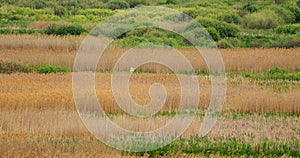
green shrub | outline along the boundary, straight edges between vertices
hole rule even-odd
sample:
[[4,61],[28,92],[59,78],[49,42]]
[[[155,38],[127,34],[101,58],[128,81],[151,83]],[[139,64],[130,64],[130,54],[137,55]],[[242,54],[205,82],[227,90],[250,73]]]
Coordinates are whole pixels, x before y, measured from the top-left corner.
[[292,80],[299,81],[300,79],[300,73],[298,72],[294,72],[290,73],[284,68],[275,67],[270,69],[265,73],[247,73],[243,74],[244,77],[256,79],[260,79],[267,80],[271,79],[276,80]]
[[112,10],[121,9],[125,9],[129,8],[129,5],[126,1],[122,0],[112,0],[107,3],[107,7]]
[[59,16],[59,17],[67,15],[68,12],[67,11],[64,7],[60,6],[55,6],[54,9],[54,15]]
[[18,21],[3,20],[1,20],[0,23],[0,27],[15,27],[26,28],[28,26],[29,22],[29,21],[18,20]]
[[107,17],[112,15],[116,12],[108,9],[86,9],[84,10],[79,10],[78,14],[86,16],[91,15],[103,17]]
[[271,48],[289,48],[300,47],[300,33],[299,33],[295,35],[286,36],[288,35],[280,36],[276,39],[278,40],[272,42],[269,46]]
[[279,26],[275,29],[276,33],[292,34],[296,34],[300,32],[300,24],[288,24],[290,25],[285,25]]
[[68,68],[55,66],[47,64],[45,64],[38,66],[35,70],[37,71],[35,72],[47,74],[47,73],[51,73],[66,72],[70,72],[70,70]]
[[32,71],[33,70],[29,67],[19,62],[14,62],[10,61],[0,60],[0,73],[8,73],[21,72],[27,73]]
[[201,14],[202,10],[197,8],[182,8],[181,10],[183,13],[188,15],[194,18],[195,18]]
[[206,18],[200,18],[202,17],[195,19],[204,27],[209,28],[215,28],[219,33],[221,37],[221,38],[232,37],[237,37],[238,35],[239,29],[236,25],[227,23],[225,22],[221,22],[217,20]]
[[246,15],[243,20],[243,24],[244,28],[255,29],[271,29],[277,27],[280,23],[279,16],[272,11],[268,10],[264,10],[264,11],[256,13]]
[[149,5],[149,3],[147,1],[143,0],[126,0],[128,3],[131,9],[132,8],[133,8],[137,6],[144,5]]
[[214,39],[213,34],[209,34],[209,32],[214,33],[216,33],[217,36],[214,37],[221,37],[219,36],[218,36],[218,32],[213,28],[209,28],[205,29],[200,27],[197,28],[191,29],[186,30],[183,34],[186,38],[187,37],[191,38],[192,41],[186,41],[186,45],[191,45],[192,42],[194,46],[208,48],[214,48],[216,47],[213,37]]
[[8,20],[23,20],[24,18],[24,16],[17,14],[15,15],[11,15],[13,16],[8,17]]
[[273,5],[270,9],[274,11],[281,19],[283,21],[284,21],[285,24],[292,23],[296,22],[296,16],[288,9],[280,5]]
[[286,4],[285,7],[286,8],[290,10],[295,16],[296,20],[295,22],[298,23],[300,23],[300,7],[295,6],[297,5]]
[[227,38],[223,39],[217,42],[218,49],[219,48],[232,48],[241,47],[242,45],[241,41],[237,38]]
[[166,4],[171,4],[175,5],[177,3],[176,0],[166,0]]
[[61,35],[79,35],[85,32],[87,32],[87,30],[85,30],[82,26],[73,24],[65,25],[63,25],[59,26],[55,24],[51,24],[46,28],[45,32],[46,34]]
[[11,61],[1,60],[0,61],[0,73],[10,73],[20,72],[27,73],[33,72],[42,73],[51,73],[66,72],[70,72],[70,70],[68,68],[55,66],[47,64],[37,65],[30,65],[24,64],[20,62]]
[[184,38],[174,32],[166,31],[158,28],[144,27],[146,28],[141,28],[130,31],[125,34],[115,42],[116,45],[124,47],[133,47],[138,45],[139,44],[147,42],[160,43],[175,47],[180,47],[185,46],[186,42]]
[[271,68],[271,69],[267,71],[267,74],[271,75],[278,74],[283,74],[287,72],[286,69],[277,67],[273,67],[275,68]]
[[74,15],[72,16],[68,16],[66,19],[65,17],[66,21],[67,21],[75,23],[84,23],[88,21],[87,16],[81,15]]
[[210,35],[214,41],[219,41],[221,39],[221,35],[220,34],[215,28],[211,27],[207,28],[206,29],[206,30]]
[[229,12],[228,13],[224,13],[218,16],[217,19],[223,21],[224,21],[228,23],[233,23],[237,24],[241,23],[241,18],[237,13]]
[[248,12],[253,13],[258,11],[257,7],[251,3],[249,3],[245,4],[244,6],[242,6],[241,10]]
[[225,39],[221,39],[223,40],[218,41],[217,45],[219,49],[220,48],[233,48],[234,46],[229,42]]
[[43,31],[37,30],[23,29],[0,29],[0,34],[29,34],[40,33]]

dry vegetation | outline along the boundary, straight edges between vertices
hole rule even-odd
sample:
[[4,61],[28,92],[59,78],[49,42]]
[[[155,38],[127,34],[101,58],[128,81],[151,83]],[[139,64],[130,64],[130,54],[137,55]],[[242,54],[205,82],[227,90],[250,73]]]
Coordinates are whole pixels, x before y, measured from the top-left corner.
[[[0,74],[1,78],[0,82],[1,87],[0,91],[1,111],[12,110],[67,110],[74,111],[75,108],[72,96],[72,73],[65,74],[50,74],[46,75],[36,74]],[[257,81],[240,78],[229,78],[227,82],[227,89],[226,102],[224,108],[225,111],[247,112],[277,112],[300,113],[300,108],[299,104],[300,100],[300,93],[299,84],[291,84],[283,89],[278,89],[278,87],[271,84],[269,86],[261,84],[265,81]],[[148,95],[148,91],[152,83],[162,83],[165,87],[168,93],[168,97],[164,106],[163,110],[168,111],[176,109],[180,100],[180,87],[175,75],[171,74],[135,74],[131,76],[130,85],[130,93],[137,103],[141,104],[145,104],[151,100]],[[113,97],[111,87],[111,73],[96,73],[96,93],[101,97],[100,102],[105,111],[111,113],[121,112]],[[211,89],[210,79],[204,76],[198,76],[200,88],[200,103],[199,107],[208,107]]]
[[[31,73],[0,74],[0,155],[4,157],[109,157],[134,156],[134,154],[121,152],[106,146],[94,138],[86,129],[79,118],[76,111],[72,94],[72,73],[43,74]],[[284,145],[292,141],[300,141],[300,121],[299,117],[300,111],[300,81],[270,80],[255,80],[244,78],[240,76],[227,77],[227,89],[226,100],[222,114],[214,128],[207,137],[210,143],[220,139],[225,141],[235,139],[243,143],[249,143],[254,149],[263,141],[274,141]],[[134,73],[130,80],[130,93],[136,102],[143,105],[149,102],[150,98],[148,94],[149,88],[153,83],[163,83],[169,95],[162,110],[168,112],[149,119],[142,119],[134,118],[128,115],[123,115],[122,111],[118,106],[112,94],[111,83],[111,73],[96,73],[96,91],[102,106],[112,120],[122,127],[135,131],[145,131],[159,128],[172,118],[172,111],[178,107],[180,99],[180,85],[174,74],[144,73]],[[72,68],[75,55],[82,37],[65,37],[22,35],[2,35],[0,39],[0,59],[4,59],[32,64],[47,63]],[[299,71],[300,67],[298,60],[300,56],[300,48],[292,49],[231,49],[221,50],[227,71],[254,71],[258,72],[265,71],[275,66],[284,67],[291,71]],[[197,76],[200,90],[200,111],[190,128],[184,133],[183,138],[188,138],[197,135],[203,115],[203,110],[209,105],[211,89],[211,80],[206,76]],[[105,52],[104,57],[98,66],[99,69],[110,69],[126,49],[116,49],[110,48]],[[180,49],[192,63],[197,70],[205,70],[206,66],[193,49]],[[172,153],[166,156],[181,157],[192,157],[196,155],[183,153]],[[161,67],[149,64],[142,67],[146,69],[155,69],[161,71],[166,71]],[[150,156],[145,153],[140,156]],[[201,146],[206,146],[205,141]],[[298,145],[295,150],[300,149]]]
[[[5,59],[13,61],[20,61],[26,63],[34,64],[47,63],[72,69],[75,56],[80,45],[80,43],[84,38],[83,36],[77,37],[64,37],[36,35],[0,35],[0,46],[1,50],[0,55],[0,59]],[[300,48],[296,48],[292,49],[224,49],[220,50],[226,67],[226,71],[249,71],[260,72],[265,71],[275,66],[283,67],[291,71],[300,70],[300,65],[298,60],[300,57]],[[112,69],[119,57],[128,49],[124,48],[122,49],[110,48],[105,51],[98,65],[98,70],[105,70]],[[207,70],[207,67],[200,54],[194,49],[179,49],[180,52],[187,57],[195,69],[196,70]],[[154,65],[143,66],[143,69],[156,69]],[[158,68],[161,71],[165,71],[165,69]]]

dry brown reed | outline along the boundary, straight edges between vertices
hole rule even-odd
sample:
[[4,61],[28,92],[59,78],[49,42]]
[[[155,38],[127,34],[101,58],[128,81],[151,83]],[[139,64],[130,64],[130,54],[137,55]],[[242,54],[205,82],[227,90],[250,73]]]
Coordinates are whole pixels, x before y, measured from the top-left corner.
[[[75,110],[72,94],[72,73],[65,74],[50,74],[46,75],[38,74],[0,74],[0,98],[1,102],[0,105],[1,111],[12,110],[14,109],[19,110],[23,109],[50,110],[58,109],[61,110]],[[224,108],[225,111],[252,112],[279,112],[300,113],[300,108],[299,104],[300,100],[300,94],[299,83],[294,83],[282,90],[277,87],[274,83],[270,85],[263,85],[260,83],[265,81],[254,81],[247,79],[228,78],[227,85],[228,83],[226,98],[226,102]],[[168,92],[168,96],[165,104],[163,110],[167,111],[175,109],[179,106],[180,96],[181,96],[179,83],[175,75],[171,74],[132,74],[130,81],[130,92],[133,98],[136,102],[144,105],[148,103],[150,99],[148,94],[149,88],[153,83],[162,83]],[[111,86],[111,73],[96,73],[96,91],[98,96],[101,96],[100,103],[106,111],[112,113],[121,111],[113,96]],[[200,88],[200,107],[207,107],[209,103],[211,90],[210,79],[204,76],[198,76]]]
[[[0,59],[6,59],[14,61],[20,61],[33,64],[46,63],[72,68],[76,54],[81,42],[84,38],[84,36],[75,37],[75,36],[62,37],[56,36],[32,35],[0,35]],[[295,48],[291,49],[220,49],[225,64],[226,72],[235,71],[247,71],[262,72],[276,66],[285,68],[291,71],[300,70],[300,65],[298,60],[300,57],[300,48]],[[123,55],[127,48],[109,48],[104,52],[103,56],[99,62],[98,67],[99,70],[105,70],[112,69],[119,58]],[[184,54],[193,66],[195,70],[207,70],[207,66],[202,57],[195,49],[177,49]],[[166,68],[151,64],[142,66],[143,69],[154,69],[157,71],[165,71]]]

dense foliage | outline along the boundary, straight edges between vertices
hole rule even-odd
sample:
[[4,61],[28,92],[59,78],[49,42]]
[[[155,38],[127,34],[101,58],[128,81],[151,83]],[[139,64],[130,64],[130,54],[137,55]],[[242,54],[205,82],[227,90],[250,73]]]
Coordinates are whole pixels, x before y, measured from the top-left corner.
[[[158,6],[162,6],[176,9],[194,18],[204,26],[211,35],[212,39],[216,41],[219,47],[227,48],[236,47],[296,47],[300,45],[299,37],[300,9],[300,0],[264,0],[241,1],[227,0],[200,0],[202,1],[190,0],[186,1],[180,0],[87,0],[69,0],[65,1],[57,0],[42,1],[38,0],[2,0],[0,3],[0,34],[23,34],[42,33],[60,35],[79,35],[89,31],[98,23],[108,17],[125,9],[145,5]],[[152,41],[161,42],[177,47],[188,47],[192,45],[180,36],[174,35],[170,32],[165,32],[162,30],[149,29],[152,31],[142,29],[129,32],[117,38],[115,44],[122,46],[133,46],[139,43]],[[46,25],[41,25],[41,23],[46,23]],[[196,33],[191,31],[190,33]]]

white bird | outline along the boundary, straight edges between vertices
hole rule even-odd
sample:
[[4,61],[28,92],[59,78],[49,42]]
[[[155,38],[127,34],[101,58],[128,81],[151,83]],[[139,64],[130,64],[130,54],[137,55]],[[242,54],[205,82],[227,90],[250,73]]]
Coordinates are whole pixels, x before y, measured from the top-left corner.
[[130,69],[131,74],[132,73],[133,73],[135,69],[132,67]]

